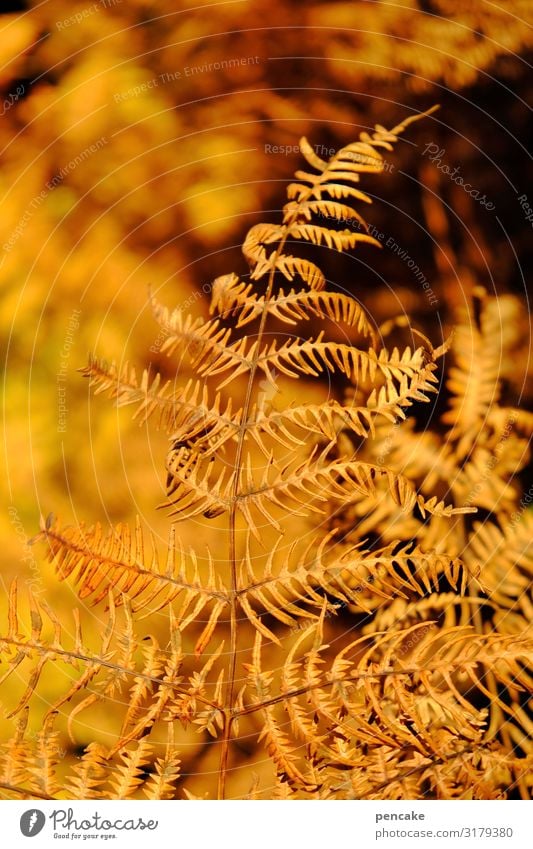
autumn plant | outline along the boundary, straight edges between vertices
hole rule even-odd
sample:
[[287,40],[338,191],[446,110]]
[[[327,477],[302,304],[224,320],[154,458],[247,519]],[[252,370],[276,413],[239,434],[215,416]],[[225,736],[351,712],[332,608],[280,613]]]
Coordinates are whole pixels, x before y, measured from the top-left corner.
[[[44,600],[11,588],[8,623],[1,639],[5,681],[27,683],[10,709],[16,732],[3,746],[0,776],[4,798],[243,798],[344,799],[497,798],[530,795],[532,758],[527,715],[532,606],[527,599],[532,522],[527,510],[520,511],[519,471],[526,465],[530,416],[499,401],[499,368],[507,355],[498,322],[498,302],[478,288],[468,309],[457,315],[455,337],[434,346],[423,334],[407,327],[410,344],[386,343],[405,321],[376,328],[358,299],[327,287],[320,257],[376,244],[361,211],[372,200],[359,185],[361,175],[378,173],[414,115],[390,130],[378,125],[324,161],[303,138],[299,147],[308,164],[288,187],[281,223],[255,224],[242,243],[249,272],[218,277],[210,288],[210,320],[168,309],[151,297],[165,352],[179,361],[174,380],[93,358],[83,371],[96,391],[135,408],[135,418],[168,430],[171,445],[166,459],[166,507],[173,521],[165,555],[141,527],[64,527],[51,516],[38,534],[61,580],[71,579],[82,602],[106,611],[107,626],[98,645],[86,645],[80,612],[63,622]],[[439,386],[449,405],[439,421],[422,427],[415,414],[438,396]],[[46,705],[45,669],[68,678],[62,695]],[[197,544],[191,549],[180,542],[180,523],[197,525]],[[97,732],[102,709],[117,721],[114,734]],[[205,550],[202,527],[215,524],[217,543]],[[446,389],[439,383],[441,363],[452,357]],[[32,710],[40,715],[38,734],[28,733]],[[80,743],[81,721],[93,731],[90,742]],[[190,756],[191,729],[202,745]],[[307,399],[312,385],[325,392]],[[71,755],[57,757],[65,742]]]

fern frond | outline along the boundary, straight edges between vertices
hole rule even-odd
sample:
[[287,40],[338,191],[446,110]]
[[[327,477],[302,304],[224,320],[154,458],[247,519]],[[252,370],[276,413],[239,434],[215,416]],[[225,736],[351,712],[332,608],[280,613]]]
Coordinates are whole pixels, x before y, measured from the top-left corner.
[[171,451],[167,458],[167,495],[169,500],[159,506],[172,508],[170,515],[176,515],[180,521],[202,514],[208,518],[213,518],[227,511],[231,502],[231,493],[235,476],[235,472],[228,474],[224,468],[216,478],[209,463],[202,465],[198,457],[179,447]]
[[[121,733],[121,747],[129,741],[122,742],[129,728],[135,725],[146,709],[146,701],[153,696],[157,681],[161,679],[165,663],[165,656],[154,637],[150,637],[147,645],[143,645],[143,651],[144,659],[142,671],[142,675],[136,676],[129,689],[129,696],[127,709],[123,721]],[[179,663],[175,665],[179,668]]]
[[38,791],[43,795],[49,798],[55,798],[60,790],[60,786],[56,768],[62,759],[62,754],[60,742],[60,733],[52,729],[55,718],[54,712],[49,712],[31,747],[32,755],[28,760],[28,769],[29,783],[32,789]]
[[[351,206],[323,199],[322,194],[336,199],[349,196],[364,201],[370,201],[369,196],[350,186],[345,188],[339,181],[358,183],[360,173],[383,171],[383,160],[379,148],[392,150],[392,145],[409,122],[405,121],[390,132],[378,126],[373,134],[362,133],[359,141],[342,148],[327,162],[316,155],[306,139],[302,138],[300,144],[310,165],[318,170],[318,174],[297,171],[295,177],[302,182],[290,184],[288,188],[289,203],[284,207],[284,221],[283,225],[259,224],[251,228],[244,241],[243,252],[252,269],[251,278],[255,280],[274,270],[285,272],[293,258],[284,256],[283,248],[288,240],[304,240],[316,245],[323,245],[341,251],[353,248],[359,243],[368,243],[381,247],[380,242],[366,232],[356,232],[346,229],[339,231],[310,222],[313,215],[328,219],[333,222],[355,221],[358,226],[367,231],[368,227],[363,218]],[[315,289],[323,286],[323,276],[307,266],[302,275],[300,267],[295,270]],[[266,248],[277,243],[279,247],[267,254]]]
[[[185,551],[172,532],[164,557],[140,526],[65,528],[49,517],[38,535],[61,579],[72,579],[83,601],[108,603],[104,634],[87,633],[82,611],[67,624],[38,597],[21,606],[14,583],[8,602],[7,630],[0,637],[4,680],[14,687],[8,716],[17,718],[16,734],[0,751],[0,789],[9,798],[165,799],[211,795],[212,753],[219,751],[218,798],[226,798],[226,780],[268,753],[268,792],[283,799],[339,799],[498,798],[516,789],[526,799],[531,792],[531,724],[525,708],[532,685],[532,516],[514,478],[527,461],[531,416],[497,404],[501,376],[513,373],[505,343],[516,345],[517,332],[499,334],[497,303],[474,289],[481,310],[460,316],[449,388],[453,400],[444,418],[447,435],[427,426],[421,434],[411,408],[437,392],[437,361],[448,349],[448,342],[435,346],[403,316],[377,326],[354,297],[325,291],[325,275],[316,263],[289,253],[302,243],[314,258],[322,246],[339,251],[378,241],[357,207],[372,198],[358,187],[361,174],[384,171],[384,152],[390,151],[413,116],[390,131],[379,125],[325,161],[302,139],[307,166],[289,187],[281,224],[261,223],[251,228],[242,245],[250,275],[225,274],[213,281],[209,320],[151,302],[165,340],[161,350],[184,358],[175,382],[123,365],[91,359],[84,372],[97,393],[105,392],[142,422],[152,419],[172,435],[166,462],[168,506],[177,520],[218,517],[210,552]],[[72,749],[60,764],[63,734],[78,746],[97,725],[98,734],[74,763]],[[206,775],[197,795],[176,785],[182,775]],[[409,331],[411,347],[384,345],[383,336]],[[482,523],[463,519],[476,506],[485,506],[492,514]],[[33,734],[26,715],[46,700]],[[176,722],[185,728],[185,748],[178,754]],[[97,724],[109,705],[113,705],[113,725]],[[324,375],[330,382],[329,396],[316,385]],[[241,797],[247,789],[236,781],[230,794]],[[263,797],[257,777],[248,795]]]
[[[310,683],[299,679],[297,688],[285,697],[307,696],[311,690],[336,685],[341,681],[347,684],[351,682],[363,688],[377,715],[387,728],[393,730],[393,722],[380,702],[382,685],[386,684],[393,689],[397,686],[421,686],[438,704],[451,699],[471,713],[475,711],[462,694],[460,680],[453,677],[460,672],[465,673],[471,685],[486,694],[491,695],[482,681],[486,668],[490,668],[499,683],[528,693],[531,683],[526,667],[531,660],[533,652],[533,638],[528,635],[521,637],[494,634],[481,636],[470,627],[431,630],[423,623],[387,634],[359,637],[341,650],[332,662],[330,671],[326,671]],[[249,713],[281,701],[279,697],[270,698],[271,684],[266,688],[260,683],[266,681],[272,682],[273,672],[263,669],[259,676],[254,665],[253,685],[258,699],[243,709],[241,713]],[[261,646],[261,634],[256,635],[256,645]],[[409,640],[410,651],[406,652],[402,647]],[[418,724],[424,718],[418,715]],[[502,703],[505,711],[511,710]]]
[[236,502],[253,528],[254,524],[250,510],[253,505],[264,513],[265,502],[285,508],[292,504],[297,513],[306,515],[312,512],[322,513],[318,503],[337,499],[348,504],[352,494],[361,494],[378,500],[380,493],[376,483],[382,480],[399,506],[406,511],[418,507],[424,516],[428,513],[432,514],[449,515],[456,513],[468,512],[468,508],[454,508],[437,501],[436,497],[426,500],[415,492],[409,480],[392,472],[388,468],[355,461],[340,461],[324,462],[323,458],[315,459],[310,458],[295,468],[288,465],[270,482],[268,466],[259,486],[252,485],[242,471],[243,482]]
[[367,613],[380,608],[390,609],[397,597],[408,601],[412,595],[423,596],[437,590],[443,577],[454,590],[464,593],[467,573],[463,563],[458,559],[432,551],[426,552],[415,544],[404,544],[396,541],[378,550],[363,549],[362,545],[342,548],[341,553],[323,555],[324,543],[314,552],[314,547],[303,555],[295,565],[291,563],[291,552],[286,557],[287,563],[274,574],[275,547],[270,553],[259,577],[254,571],[249,554],[240,564],[238,600],[243,611],[254,627],[265,637],[279,644],[279,639],[260,619],[267,614],[290,628],[299,627],[310,620],[319,620],[324,608],[328,616],[336,614],[339,607],[350,605]]
[[265,443],[265,436],[286,447],[303,445],[305,433],[326,437],[332,445],[341,430],[348,430],[359,436],[375,436],[375,421],[381,418],[392,423],[405,419],[404,408],[410,407],[414,401],[429,401],[427,393],[436,393],[435,363],[430,362],[413,374],[401,376],[397,386],[391,379],[378,389],[372,390],[366,401],[366,406],[342,404],[335,400],[328,400],[321,404],[304,404],[266,413],[254,405],[246,422],[242,420],[242,409],[233,413],[231,397],[225,408],[221,408],[220,395],[216,397],[214,404],[209,407],[207,394],[204,390],[202,406],[197,403],[191,415],[188,408],[181,414],[176,413],[174,418],[173,445],[169,453],[168,464],[171,468],[175,459],[177,467],[189,459],[207,459],[213,456],[242,431],[245,439],[252,439],[264,454],[269,453]]
[[475,323],[473,315],[467,313],[455,331],[452,347],[455,364],[450,370],[447,384],[452,395],[449,409],[443,416],[443,421],[450,426],[450,438],[456,441],[456,451],[459,458],[466,456],[486,423],[491,409],[497,404],[500,392],[501,332],[497,315],[487,308],[487,300],[485,290],[477,290],[480,312],[480,323],[478,328]]
[[[179,628],[171,615],[171,641],[172,649],[168,654],[163,666],[162,660],[155,666],[150,652],[141,672],[141,676],[137,677],[131,689],[132,697],[129,702],[119,739],[109,753],[110,757],[133,741],[139,739],[148,733],[149,729],[162,717],[166,709],[170,707],[174,698],[176,686],[182,682],[180,671],[183,661],[183,654],[179,637]],[[140,705],[141,699],[145,700],[146,704]]]
[[[314,755],[318,749],[323,745],[327,734],[321,733],[316,716],[310,713],[307,705],[303,706],[297,698],[287,698],[284,703],[291,725],[291,731],[297,739],[305,741],[310,752]],[[294,692],[297,688],[299,679],[300,665],[296,659],[302,640],[306,638],[308,634],[304,634],[296,641],[289,652],[280,674],[280,691],[283,695]]]
[[172,382],[168,381],[162,384],[160,375],[156,373],[150,383],[150,373],[145,370],[139,383],[135,368],[130,366],[127,362],[120,367],[114,362],[108,363],[104,360],[91,356],[87,366],[79,370],[88,379],[96,394],[106,393],[109,397],[116,400],[118,407],[133,404],[139,405],[133,418],[140,418],[141,423],[158,411],[161,421],[167,418],[170,405],[176,400],[169,392]]
[[[5,742],[0,745],[0,787],[5,789],[12,788],[23,788],[28,779],[29,773],[28,768],[31,764],[30,750],[25,734],[28,722],[28,708],[26,707],[20,713],[16,720],[15,733]],[[30,791],[21,791],[25,793]]]
[[169,722],[167,742],[164,757],[155,759],[155,771],[142,789],[148,800],[166,800],[175,798],[175,785],[180,776],[180,764],[181,762],[178,751],[176,749],[172,725]]
[[515,606],[523,608],[526,615],[526,621],[530,620],[532,599],[531,592],[533,573],[533,515],[531,511],[525,511],[521,514],[517,513],[503,530],[493,522],[475,522],[465,552],[465,557],[469,563],[478,563],[483,579],[491,598],[506,610]]
[[375,408],[348,406],[334,400],[330,400],[321,404],[305,404],[300,406],[290,407],[283,411],[270,412],[258,417],[247,429],[247,433],[265,453],[264,435],[271,437],[274,441],[286,446],[306,444],[289,428],[295,428],[300,435],[316,434],[326,438],[330,445],[334,444],[342,430],[350,431],[359,436],[367,437],[375,431],[374,420],[380,416],[392,423],[397,417],[404,418],[402,406],[394,404]]
[[[280,722],[276,715],[276,709],[267,704],[260,707],[263,727],[259,736],[259,741],[263,741],[267,752],[276,765],[280,780],[298,788],[312,789],[313,784],[309,785],[309,781],[298,768],[297,763],[298,759],[294,752],[294,748],[287,735],[280,726]],[[262,663],[261,656],[261,641],[260,634],[257,634],[251,663],[245,665],[249,678],[253,682],[254,690],[254,699],[258,698],[264,701],[268,699],[271,675],[261,672]]]
[[516,486],[513,482],[513,478],[527,459],[528,453],[526,441],[517,438],[506,445],[500,444],[497,454],[477,444],[471,449],[469,457],[453,480],[452,490],[458,502],[481,507],[489,511],[498,510],[503,515],[511,512],[516,499]]
[[264,296],[254,292],[252,284],[245,285],[236,278],[232,288],[228,287],[222,291],[221,277],[213,283],[213,297],[211,309],[217,309],[223,314],[235,314],[237,318],[237,327],[242,327],[265,312],[288,324],[295,325],[301,320],[317,317],[322,319],[327,318],[337,323],[341,322],[356,328],[359,333],[372,338],[376,342],[375,333],[362,307],[354,298],[339,293],[298,291],[292,289],[286,294],[282,288],[267,302]]
[[[60,706],[84,689],[95,676],[102,672],[107,673],[106,684],[112,690],[121,679],[133,669],[132,653],[133,649],[133,640],[130,633],[124,632],[122,636],[122,644],[110,650],[112,639],[118,629],[114,606],[110,606],[108,625],[102,639],[101,654],[91,653],[82,643],[80,625],[76,622],[74,647],[67,647],[63,627],[55,615],[44,602],[38,601],[29,593],[31,632],[29,636],[24,634],[24,627],[19,609],[17,585],[14,581],[10,590],[9,628],[5,636],[0,636],[0,649],[7,667],[3,680],[11,676],[27,660],[29,664],[28,686],[9,716],[15,716],[24,710],[32,694],[37,688],[46,665],[60,660],[78,670],[81,665],[82,672],[74,680],[67,693],[50,708],[48,715],[52,716],[58,712]],[[53,639],[47,639],[43,634],[44,620],[41,614],[45,614],[54,631]],[[91,703],[97,697],[88,696]]]
[[292,378],[297,378],[301,375],[316,377],[325,371],[341,373],[353,381],[376,381],[378,374],[387,379],[401,379],[404,375],[413,376],[422,366],[424,359],[424,349],[420,348],[413,351],[408,347],[401,352],[396,348],[389,352],[383,348],[378,354],[372,347],[367,352],[350,345],[331,341],[324,341],[324,330],[313,340],[291,339],[280,345],[275,340],[258,351],[257,341],[250,344],[246,337],[218,354],[205,358],[198,366],[198,372],[203,377],[212,377],[231,371],[231,375],[219,385],[219,390],[240,375],[250,372],[252,368],[259,368],[269,380],[274,369]]
[[166,562],[163,568],[160,562],[154,538],[151,539],[152,550],[151,565],[147,568],[144,547],[144,535],[138,518],[133,536],[127,525],[121,524],[105,533],[99,523],[87,530],[83,524],[76,528],[71,527],[61,528],[58,521],[50,526],[44,524],[39,535],[48,545],[48,557],[55,567],[61,580],[74,576],[78,586],[78,594],[81,599],[90,599],[93,604],[101,602],[111,589],[116,604],[120,605],[125,596],[129,599],[134,610],[144,609],[153,612],[161,609],[180,596],[184,596],[183,608],[187,607],[192,599],[201,598],[205,603],[210,600],[226,601],[227,597],[216,583],[212,561],[207,582],[204,586],[199,582],[198,563],[193,552],[189,559],[177,548],[174,530],[170,535]]
[[78,763],[74,764],[69,773],[65,787],[66,799],[97,799],[105,797],[105,792],[103,788],[106,782],[108,775],[107,755],[104,748],[99,743],[91,742],[86,747]]
[[112,798],[117,799],[124,799],[131,798],[136,792],[144,780],[143,775],[145,766],[151,761],[153,753],[153,747],[146,739],[142,739],[132,748],[123,750],[118,754],[121,762],[114,766],[110,783]]
[[255,532],[256,526],[252,510],[258,510],[278,531],[281,527],[268,511],[268,505],[292,509],[297,516],[324,512],[322,505],[329,501],[339,501],[346,504],[354,497],[369,497],[378,501],[381,494],[377,484],[383,482],[399,507],[407,512],[417,506],[423,516],[429,514],[448,516],[460,513],[475,512],[475,508],[447,506],[435,497],[426,499],[415,491],[409,480],[385,467],[356,461],[339,461],[325,462],[323,457],[309,458],[296,467],[290,462],[271,479],[272,460],[267,465],[260,481],[255,482],[251,474],[251,461],[246,462],[240,471],[238,493],[232,497],[233,479],[222,470],[216,479],[211,477],[209,466],[202,470],[193,461],[179,462],[175,456],[171,464],[167,465],[171,481],[168,491],[169,499],[165,506],[172,508],[172,514],[180,520],[201,514],[211,517],[227,512],[233,503],[243,514],[251,530]]
[[293,184],[289,186],[289,197],[313,197],[320,200],[322,194],[333,182],[334,190],[337,194],[329,193],[334,197],[352,196],[370,203],[370,198],[360,191],[334,182],[340,180],[355,183],[359,182],[359,174],[364,172],[377,173],[383,171],[383,158],[379,149],[392,151],[393,145],[409,124],[434,112],[437,107],[433,107],[427,112],[412,116],[389,131],[377,124],[372,134],[364,132],[360,134],[360,140],[343,147],[327,162],[316,157],[312,152],[311,146],[305,137],[301,139],[300,144],[303,153],[312,167],[319,171],[318,175],[297,171],[295,176],[300,180],[311,185]]
[[368,225],[358,212],[348,205],[331,200],[311,201],[301,202],[291,201],[283,207],[284,218],[284,222],[292,221],[296,215],[300,215],[308,221],[312,221],[312,214],[341,221],[357,221],[363,229],[368,230]]
[[[290,200],[295,198],[299,200],[311,196],[319,200],[325,195],[337,199],[342,199],[351,197],[369,204],[373,202],[368,195],[355,187],[345,185],[341,183],[330,182],[323,184],[314,182],[311,192],[308,186],[302,183],[290,183],[287,187],[287,194]],[[314,175],[308,175],[315,179]]]
[[354,248],[359,243],[365,243],[381,247],[381,243],[372,236],[366,233],[353,232],[347,229],[340,231],[333,230],[319,225],[303,223],[301,224],[293,224],[290,228],[290,237],[299,240],[299,239],[307,241],[317,246],[324,245],[340,252]]
[[257,264],[250,275],[253,280],[259,279],[267,273],[276,270],[282,273],[288,281],[292,281],[297,274],[305,282],[311,290],[318,292],[322,290],[326,283],[325,277],[319,267],[309,260],[294,256],[276,252],[270,254],[268,258],[262,262]]
[[231,328],[221,327],[218,319],[207,321],[200,317],[194,319],[179,308],[171,311],[152,296],[151,300],[152,310],[155,317],[166,336],[161,348],[161,352],[166,352],[169,357],[178,347],[181,354],[187,353],[192,368],[211,352],[218,352],[226,347],[232,334]]
[[[312,700],[314,721],[318,726],[311,739],[317,739],[321,721],[327,723],[329,737],[321,739],[314,756],[322,761],[319,777],[322,798],[374,798],[384,798],[385,785],[391,798],[417,798],[423,774],[437,798],[454,798],[453,787],[471,788],[474,798],[487,798],[496,787],[504,787],[527,774],[527,759],[514,757],[502,747],[483,740],[487,722],[487,711],[476,709],[464,695],[465,683],[485,695],[489,694],[484,682],[488,668],[502,687],[513,686],[528,692],[531,683],[524,669],[533,654],[533,639],[479,635],[470,628],[438,629],[431,622],[388,633],[354,640],[334,657],[328,670],[309,675],[307,658],[328,648],[320,645],[320,627],[312,625],[298,641],[299,658],[292,651],[287,659],[291,687],[282,686],[278,696],[271,697],[273,672],[262,669],[262,677],[271,681],[268,691],[257,687],[258,675],[249,682],[256,692],[242,712],[272,711],[278,703],[290,704],[290,719],[302,733],[301,713]],[[315,639],[313,652],[303,652],[307,638]],[[490,777],[486,773],[489,755],[492,759]],[[513,718],[516,712],[499,702]],[[471,775],[460,775],[462,769],[473,770]],[[458,751],[467,756],[458,760]],[[481,761],[485,768],[476,770]]]
[[[87,366],[80,370],[83,375],[89,378],[90,384],[95,390],[95,394],[105,393],[111,398],[117,400],[117,406],[138,405],[132,418],[143,424],[149,419],[155,419],[157,427],[162,428],[171,434],[188,423],[188,432],[192,435],[214,428],[220,428],[232,423],[231,416],[231,401],[222,412],[220,395],[216,395],[214,402],[210,401],[207,388],[199,386],[195,380],[189,380],[185,386],[170,390],[174,385],[172,381],[161,382],[160,374],[155,374],[150,383],[150,372],[144,369],[140,383],[137,377],[136,370],[127,363],[120,367],[114,362],[109,364],[103,360],[91,357]],[[194,421],[196,428],[189,427]]]

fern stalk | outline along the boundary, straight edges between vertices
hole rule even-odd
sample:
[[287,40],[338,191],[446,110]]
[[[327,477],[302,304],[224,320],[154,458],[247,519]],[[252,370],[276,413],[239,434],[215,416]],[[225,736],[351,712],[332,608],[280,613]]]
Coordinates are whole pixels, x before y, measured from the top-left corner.
[[[236,605],[239,590],[237,572],[236,531],[236,517],[239,482],[238,471],[241,465],[244,448],[244,440],[246,431],[249,426],[249,415],[258,361],[267,320],[269,303],[272,297],[276,270],[276,262],[282,254],[288,237],[288,231],[281,240],[274,254],[275,259],[270,272],[256,339],[257,345],[248,379],[234,464],[235,476],[232,495],[232,502],[229,515],[229,552],[231,575],[230,600],[230,657],[228,678],[226,690],[226,705],[224,727],[221,749],[218,786],[218,800],[225,799],[225,790],[231,734],[233,704],[237,653],[237,626]],[[302,203],[301,198],[291,218],[296,218]],[[304,198],[304,203],[311,195],[312,189]]]

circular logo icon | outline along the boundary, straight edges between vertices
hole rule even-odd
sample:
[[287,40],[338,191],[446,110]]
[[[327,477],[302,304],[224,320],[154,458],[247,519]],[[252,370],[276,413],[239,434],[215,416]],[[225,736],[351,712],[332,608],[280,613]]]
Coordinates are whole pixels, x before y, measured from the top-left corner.
[[40,833],[44,826],[46,821],[45,813],[37,809],[30,809],[22,814],[20,821],[20,829],[23,835],[27,837],[33,837]]

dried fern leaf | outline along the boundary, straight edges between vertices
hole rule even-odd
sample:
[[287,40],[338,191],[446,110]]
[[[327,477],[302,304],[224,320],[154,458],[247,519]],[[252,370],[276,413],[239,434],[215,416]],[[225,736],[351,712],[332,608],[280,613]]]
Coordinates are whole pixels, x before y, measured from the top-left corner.
[[456,451],[459,458],[466,456],[486,423],[491,409],[498,403],[500,391],[501,332],[497,316],[487,308],[487,299],[484,290],[477,290],[480,313],[480,323],[478,328],[471,313],[467,313],[456,328],[452,345],[455,363],[449,372],[448,387],[452,394],[450,408],[443,416],[443,421],[450,426],[450,438],[456,441]]
[[147,799],[152,800],[166,800],[176,798],[176,783],[180,777],[180,765],[181,761],[176,747],[173,730],[173,726],[169,723],[167,741],[164,757],[155,759],[155,771],[143,787],[143,792]]
[[235,275],[235,280],[228,285],[226,281],[227,275],[214,281],[211,311],[217,310],[225,316],[236,315],[238,328],[250,322],[265,312],[290,325],[296,325],[299,321],[316,317],[322,319],[326,318],[338,323],[342,322],[357,329],[359,333],[370,337],[376,342],[375,332],[362,307],[354,298],[339,293],[298,291],[292,289],[287,293],[280,287],[275,296],[266,302],[265,297],[253,291],[252,284],[244,285]]
[[[213,573],[204,587],[199,581],[197,564],[193,558],[188,558],[176,548],[175,534],[171,531],[165,568],[160,564],[153,538],[151,567],[146,566],[142,528],[138,519],[133,537],[129,527],[123,524],[111,529],[105,534],[99,524],[86,530],[82,524],[77,528],[67,527],[63,529],[58,522],[49,527],[43,526],[40,537],[47,542],[49,559],[55,566],[62,581],[75,575],[80,599],[90,599],[94,605],[106,598],[111,587],[116,604],[121,604],[123,597],[128,597],[135,611],[148,606],[151,611],[160,610],[181,595],[201,596],[205,603],[211,599],[225,600],[224,593],[215,585]],[[175,564],[177,552],[181,562]]]
[[119,757],[121,762],[114,767],[110,784],[112,799],[127,799],[133,796],[144,781],[143,775],[145,766],[152,760],[153,746],[146,740],[142,738],[134,748],[120,750]]
[[105,785],[107,780],[109,767],[105,750],[99,743],[91,742],[86,747],[78,763],[72,765],[65,787],[66,799],[98,799],[106,797]]

